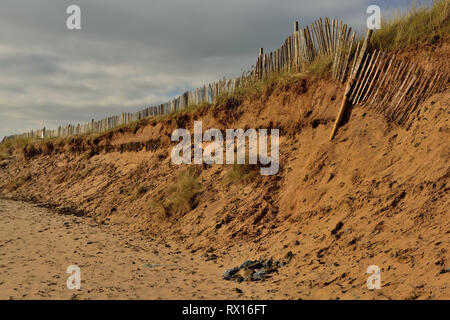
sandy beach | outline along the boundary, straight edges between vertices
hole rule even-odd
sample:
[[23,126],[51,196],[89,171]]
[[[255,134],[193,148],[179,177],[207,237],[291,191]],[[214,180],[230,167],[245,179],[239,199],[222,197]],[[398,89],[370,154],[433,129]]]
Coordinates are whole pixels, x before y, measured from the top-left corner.
[[[262,283],[236,283],[222,280],[223,268],[215,261],[206,261],[198,255],[186,254],[184,250],[173,242],[169,243],[157,238],[128,231],[118,225],[99,224],[90,218],[63,214],[26,203],[8,200],[0,200],[0,299],[240,299],[252,299],[263,298],[263,293],[274,298],[287,295],[275,289],[278,282],[273,280]],[[81,290],[69,290],[66,283],[69,275],[66,270],[69,265],[78,265],[81,270]]]

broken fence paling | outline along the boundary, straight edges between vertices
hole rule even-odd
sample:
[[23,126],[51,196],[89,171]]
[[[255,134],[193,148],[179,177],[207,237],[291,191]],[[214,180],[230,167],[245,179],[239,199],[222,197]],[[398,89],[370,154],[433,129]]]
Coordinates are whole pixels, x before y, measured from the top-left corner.
[[331,73],[333,78],[342,84],[346,82],[344,98],[332,131],[331,138],[333,138],[341,121],[348,103],[365,105],[386,116],[401,125],[408,124],[418,112],[418,105],[432,94],[439,92],[446,88],[449,80],[447,74],[440,72],[427,72],[408,61],[377,50],[370,52],[369,41],[373,30],[369,30],[363,42],[355,41],[356,33],[347,25],[335,19],[320,19],[300,30],[298,22],[294,22],[294,32],[287,38],[279,49],[266,54],[260,48],[256,64],[249,71],[234,79],[224,79],[187,92],[166,103],[150,107],[134,113],[124,113],[101,120],[75,125],[70,125],[53,130],[42,129],[8,137],[10,139],[23,137],[30,138],[46,138],[105,132],[120,126],[152,116],[168,114],[185,108],[190,105],[195,105],[206,102],[213,103],[219,95],[226,93],[230,94],[247,84],[257,81],[267,76],[284,72],[304,72],[317,58],[326,57],[332,60]]

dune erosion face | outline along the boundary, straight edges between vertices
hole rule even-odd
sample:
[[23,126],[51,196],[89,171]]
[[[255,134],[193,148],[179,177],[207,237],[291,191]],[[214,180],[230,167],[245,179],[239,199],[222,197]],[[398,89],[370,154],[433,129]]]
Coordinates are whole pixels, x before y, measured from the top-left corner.
[[[207,251],[218,256],[217,270],[243,262],[243,258],[282,258],[290,251],[293,255],[291,262],[268,281],[289,298],[449,298],[448,278],[450,229],[448,181],[449,177],[449,107],[450,93],[446,92],[432,97],[422,105],[420,115],[408,130],[393,125],[367,108],[354,107],[348,121],[339,131],[334,141],[329,142],[329,136],[342,94],[342,89],[327,80],[299,79],[290,84],[267,89],[259,99],[178,116],[160,121],[147,120],[133,128],[127,128],[95,138],[80,138],[47,144],[17,155],[17,159],[4,164],[0,174],[0,185],[3,196],[43,203],[67,212],[90,216],[101,223],[122,222],[128,230],[152,233],[179,245],[196,259]],[[189,166],[176,166],[170,162],[170,134],[176,128],[192,129],[194,120],[202,120],[204,129],[251,128],[280,128],[280,173],[267,177],[245,172],[243,179],[229,181],[231,166],[215,165],[191,165],[199,185],[189,197],[188,206],[170,207],[164,200],[185,196],[176,193],[178,176]],[[382,273],[382,290],[368,291],[366,268],[371,265],[380,266]]]

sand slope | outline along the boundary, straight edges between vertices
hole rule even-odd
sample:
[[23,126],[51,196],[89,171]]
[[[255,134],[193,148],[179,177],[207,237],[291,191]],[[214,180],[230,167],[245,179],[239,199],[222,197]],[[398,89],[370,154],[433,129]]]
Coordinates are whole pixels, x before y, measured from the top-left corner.
[[[450,171],[449,91],[433,96],[420,106],[421,112],[410,128],[400,128],[370,109],[355,106],[346,125],[341,128],[333,143],[328,139],[343,90],[330,80],[299,79],[266,89],[260,98],[156,121],[146,120],[133,127],[95,137],[81,137],[18,150],[14,159],[3,164],[0,173],[0,190],[4,196],[54,207],[61,212],[80,214],[78,225],[68,221],[81,242],[76,242],[66,234],[65,219],[76,219],[66,216],[28,213],[27,217],[37,223],[54,225],[43,242],[63,248],[75,247],[69,255],[59,254],[57,267],[34,272],[36,276],[47,275],[49,282],[57,273],[63,278],[66,265],[78,257],[87,267],[86,276],[94,275],[80,298],[121,297],[146,298],[198,298],[383,299],[449,299],[450,256],[448,250],[450,243],[449,183]],[[203,119],[204,128],[280,128],[280,174],[270,177],[253,176],[244,182],[227,181],[228,166],[196,166],[201,187],[196,197],[196,206],[191,210],[163,212],[153,202],[168,197],[178,175],[187,168],[170,164],[170,134],[177,127],[192,129],[194,119]],[[290,251],[293,256],[289,264],[264,282],[232,283],[221,279],[222,272],[249,259],[283,259]],[[1,284],[0,291],[6,293],[24,283],[20,265],[5,263],[27,255],[9,252],[2,257],[5,270],[16,275],[16,285]],[[371,291],[366,288],[366,268],[378,264],[382,273],[382,290]],[[7,242],[20,250],[29,250],[34,257],[52,261],[54,256],[45,246],[37,253],[35,248],[16,242]],[[177,263],[180,269],[161,269],[142,270],[143,263]],[[6,218],[12,225],[21,221],[15,210],[9,209]],[[65,279],[53,296],[63,298],[72,296],[64,288]],[[5,242],[20,237],[9,227],[5,228]],[[207,261],[205,255],[216,254],[217,260]],[[120,263],[111,274],[111,265],[114,260]],[[85,258],[73,253],[74,249],[85,254]],[[237,286],[244,292],[241,296],[234,290]],[[30,234],[29,244],[38,242]],[[126,249],[126,240],[134,245]],[[159,255],[152,254],[155,245]]]

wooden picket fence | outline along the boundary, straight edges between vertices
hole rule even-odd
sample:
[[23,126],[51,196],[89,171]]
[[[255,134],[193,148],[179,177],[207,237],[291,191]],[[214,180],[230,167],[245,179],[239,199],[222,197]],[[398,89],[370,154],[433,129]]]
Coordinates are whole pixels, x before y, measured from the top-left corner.
[[6,139],[11,139],[24,137],[27,138],[43,138],[64,137],[83,134],[96,133],[101,133],[135,121],[141,120],[151,116],[163,115],[183,109],[190,105],[196,105],[207,102],[212,103],[220,95],[224,93],[232,93],[245,81],[244,74],[240,78],[232,79],[224,79],[187,92],[166,103],[149,107],[143,110],[133,113],[124,113],[106,118],[99,121],[92,121],[87,123],[74,125],[70,124],[64,127],[59,127],[53,130],[48,130],[45,128],[38,130],[34,130],[23,134],[6,137]]
[[384,115],[388,120],[401,126],[408,127],[417,116],[419,105],[433,94],[446,90],[449,82],[449,77],[447,73],[435,70],[427,71],[407,59],[396,58],[395,54],[390,54],[377,50],[371,50],[369,44],[373,31],[369,29],[362,44],[358,44],[354,57],[352,66],[349,71],[347,84],[341,106],[334,124],[330,138],[334,137],[349,103],[362,105]]
[[63,127],[52,130],[42,129],[8,137],[10,139],[21,137],[37,138],[65,137],[74,135],[105,132],[120,126],[152,116],[168,114],[185,108],[190,105],[196,105],[207,102],[212,104],[220,94],[234,92],[243,86],[271,75],[286,72],[304,72],[316,59],[327,56],[332,62],[331,76],[339,83],[346,85],[343,101],[330,138],[334,137],[348,103],[363,105],[383,114],[389,119],[401,125],[408,125],[417,113],[419,104],[433,94],[446,89],[449,81],[448,74],[441,72],[427,72],[416,65],[404,59],[399,59],[392,54],[370,49],[369,40],[373,30],[369,30],[364,40],[357,41],[355,31],[341,21],[335,19],[321,18],[300,30],[298,22],[294,22],[294,31],[277,50],[265,54],[261,48],[255,65],[239,77],[232,79],[224,79],[184,93],[168,102],[133,113],[124,113],[97,121]]
[[395,54],[389,54],[375,50],[366,54],[362,67],[358,75],[358,79],[350,94],[350,101],[354,104],[358,104],[363,105],[379,113],[383,114],[390,120],[402,126],[408,126],[417,115],[419,105],[433,94],[440,92],[446,89],[449,80],[448,74],[438,71],[426,71],[422,68],[408,60],[395,58]]

